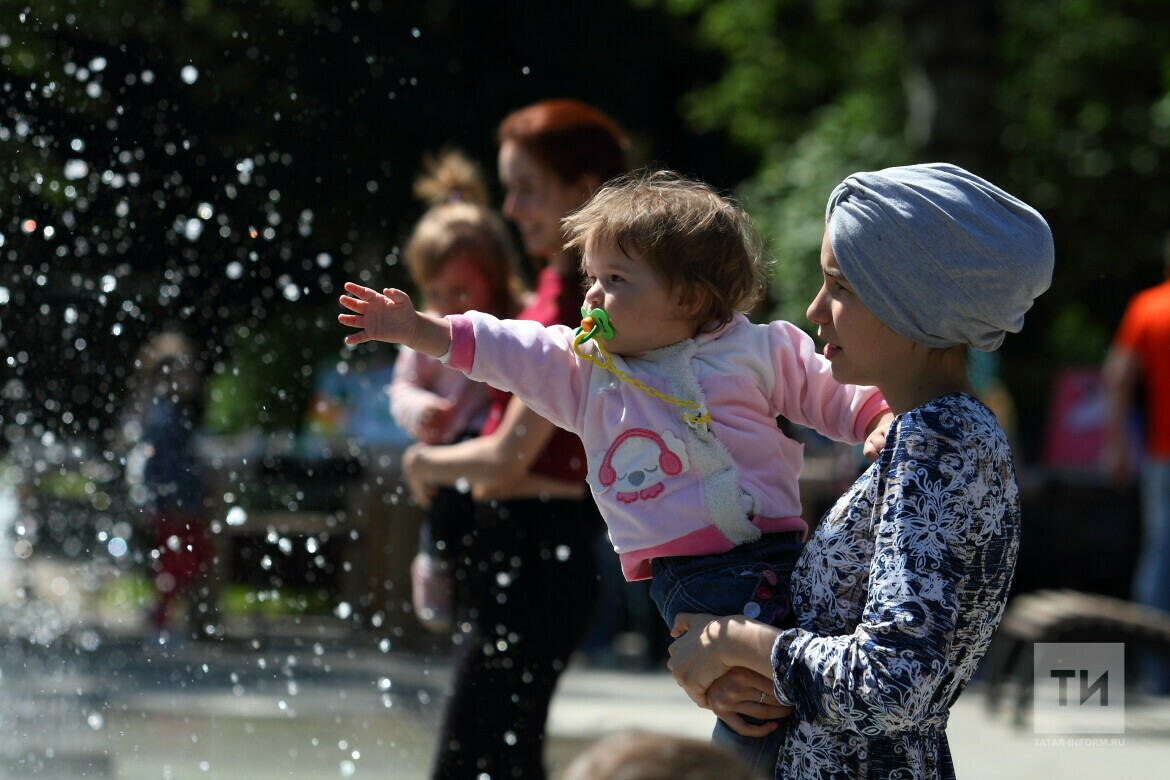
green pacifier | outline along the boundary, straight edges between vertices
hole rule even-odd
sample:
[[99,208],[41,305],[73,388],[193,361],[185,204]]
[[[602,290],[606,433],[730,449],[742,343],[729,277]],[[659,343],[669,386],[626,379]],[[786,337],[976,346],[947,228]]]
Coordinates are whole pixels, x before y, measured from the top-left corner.
[[613,328],[605,311],[599,307],[591,310],[582,305],[581,310],[582,317],[581,324],[577,330],[577,334],[585,334],[580,338],[580,342],[587,341],[592,338],[607,339],[612,339],[614,335]]

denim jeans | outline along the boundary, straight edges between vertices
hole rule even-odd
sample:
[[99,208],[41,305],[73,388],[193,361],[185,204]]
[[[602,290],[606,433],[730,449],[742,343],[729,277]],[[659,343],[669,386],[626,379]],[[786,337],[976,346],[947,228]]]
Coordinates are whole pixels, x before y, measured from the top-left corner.
[[[1133,585],[1133,597],[1136,602],[1170,612],[1170,460],[1149,458],[1143,466],[1141,487],[1142,507],[1142,533],[1141,550]],[[1164,657],[1149,652],[1142,655],[1140,670],[1142,687],[1152,694],[1170,694],[1170,665]]]
[[[757,541],[739,546],[725,553],[705,556],[659,558],[652,561],[651,596],[668,626],[673,628],[675,616],[680,612],[702,612],[721,616],[741,614],[774,625],[786,627],[792,624],[790,576],[803,546],[798,532],[769,534]],[[771,778],[785,734],[784,725],[763,738],[745,737],[737,734],[720,720],[716,723],[711,742],[738,756],[755,775]]]

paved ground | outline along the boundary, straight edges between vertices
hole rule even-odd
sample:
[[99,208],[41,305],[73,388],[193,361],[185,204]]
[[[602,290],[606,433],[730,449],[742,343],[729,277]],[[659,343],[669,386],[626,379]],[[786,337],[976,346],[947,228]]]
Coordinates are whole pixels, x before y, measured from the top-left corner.
[[[426,777],[448,669],[445,661],[395,653],[383,640],[308,634],[296,637],[183,646],[166,652],[133,638],[93,634],[52,648],[10,643],[0,646],[0,778],[212,778],[249,780],[364,777],[409,780]],[[1170,699],[1130,703],[1125,735],[1094,744],[1012,727],[1006,717],[988,714],[981,691],[975,688],[954,707],[949,733],[961,779],[1054,777],[1075,778],[1160,776],[1170,757]],[[549,762],[555,769],[595,737],[636,726],[705,738],[711,726],[711,716],[695,708],[665,672],[621,672],[573,666],[566,675],[551,712]]]

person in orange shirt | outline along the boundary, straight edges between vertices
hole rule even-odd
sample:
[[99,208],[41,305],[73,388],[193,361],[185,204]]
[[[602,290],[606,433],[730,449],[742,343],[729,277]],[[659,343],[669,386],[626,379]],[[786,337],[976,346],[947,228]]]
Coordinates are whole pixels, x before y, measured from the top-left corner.
[[[1130,300],[1105,361],[1104,376],[1107,417],[1106,439],[1103,454],[1105,470],[1117,484],[1126,484],[1135,475],[1134,455],[1144,450],[1140,470],[1142,522],[1141,552],[1133,584],[1133,599],[1139,603],[1170,612],[1170,234],[1164,246],[1165,282],[1139,292]],[[1149,693],[1170,694],[1170,665],[1163,659],[1151,657],[1143,660],[1140,680]],[[1136,398],[1145,395],[1142,426],[1131,424]],[[1144,438],[1144,447],[1137,446],[1136,437]]]

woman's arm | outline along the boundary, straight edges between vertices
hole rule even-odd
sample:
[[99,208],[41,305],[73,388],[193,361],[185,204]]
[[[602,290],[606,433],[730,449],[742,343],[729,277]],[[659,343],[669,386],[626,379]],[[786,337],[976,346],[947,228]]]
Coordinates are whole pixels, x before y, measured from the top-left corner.
[[1131,440],[1129,419],[1138,383],[1142,373],[1141,357],[1133,350],[1115,343],[1109,350],[1103,370],[1106,421],[1102,460],[1106,474],[1115,484],[1124,485],[1133,479],[1132,456],[1133,446]]
[[506,481],[501,480],[475,483],[472,487],[472,496],[477,501],[529,499],[554,500],[558,499],[579,500],[587,494],[587,488],[582,481],[572,481],[539,474],[529,473],[516,480]]
[[694,701],[713,710],[712,683],[735,667],[774,675],[779,702],[794,705],[802,718],[860,733],[888,732],[919,728],[924,721],[944,718],[950,702],[973,672],[1001,616],[1010,584],[1016,547],[1015,488],[1005,448],[972,465],[970,452],[992,450],[993,440],[951,441],[926,433],[897,441],[884,483],[871,506],[865,501],[851,508],[857,515],[842,524],[872,535],[872,556],[860,535],[856,545],[843,544],[836,552],[869,563],[863,571],[869,586],[860,620],[851,633],[826,636],[802,629],[782,630],[743,618],[681,615],[675,631],[687,631],[671,648],[670,668]]
[[490,434],[455,444],[438,446],[414,445],[407,450],[403,459],[404,475],[411,490],[420,502],[426,504],[426,489],[432,485],[453,486],[465,479],[479,496],[489,494],[495,498],[517,498],[538,497],[545,494],[560,498],[578,498],[584,495],[585,484],[565,481],[557,495],[552,495],[555,480],[543,478],[529,485],[530,469],[557,429],[553,424],[533,411],[517,398],[511,398],[499,426]]
[[[794,705],[800,716],[861,733],[901,731],[943,721],[950,703],[972,675],[1002,615],[1013,573],[1018,536],[1017,491],[1005,439],[977,434],[995,425],[942,414],[927,425],[904,424],[881,458],[890,458],[872,502],[857,500],[849,509],[855,516],[844,519],[835,553],[867,565],[867,591],[858,621],[851,633],[827,636],[796,628],[781,632],[772,650],[778,700]],[[861,528],[871,529],[872,542],[866,543]]]

